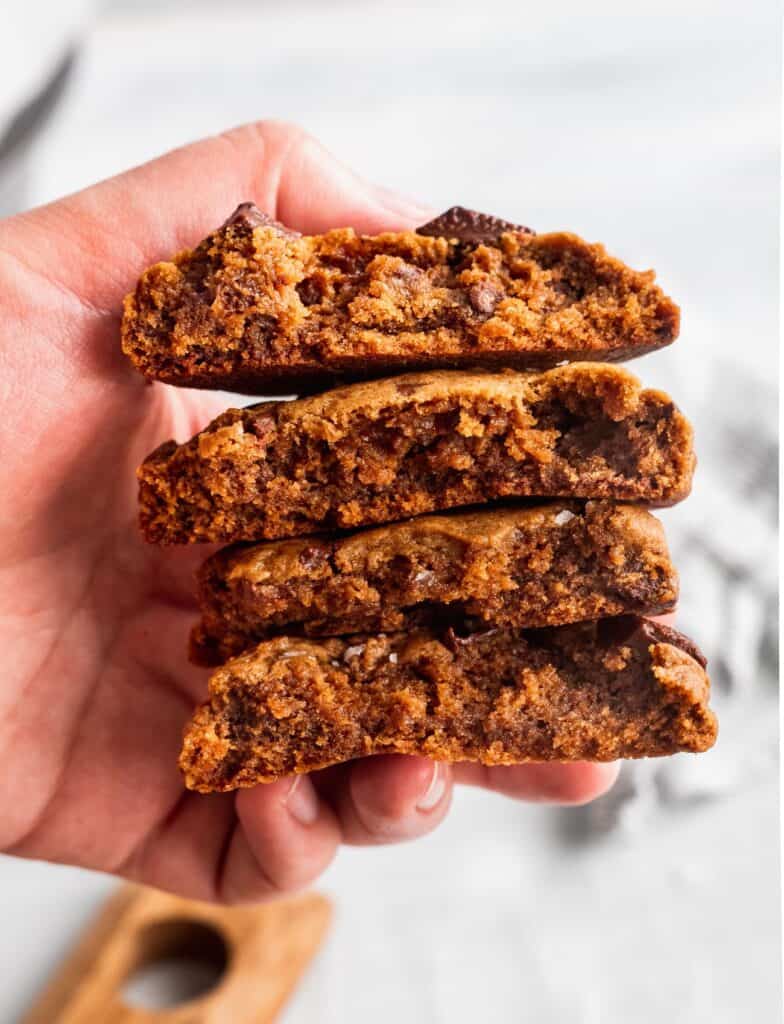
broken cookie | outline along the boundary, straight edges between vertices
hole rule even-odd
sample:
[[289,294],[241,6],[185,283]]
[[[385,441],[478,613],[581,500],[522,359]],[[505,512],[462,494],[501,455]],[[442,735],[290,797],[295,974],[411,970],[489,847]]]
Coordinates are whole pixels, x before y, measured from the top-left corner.
[[270,394],[325,387],[329,382],[382,376],[416,369],[469,367],[539,369],[574,360],[618,361],[668,345],[678,335],[679,309],[654,282],[653,271],[636,272],[597,246],[568,233],[536,235],[527,228],[457,207],[415,231],[363,236],[346,227],[315,236],[299,236],[246,202],[197,247],[147,269],[124,304],[122,349],[145,376],[172,384]]
[[660,523],[644,509],[605,502],[557,502],[545,505],[428,516],[336,538],[307,538],[225,548],[207,560],[199,572],[199,601],[203,618],[192,635],[191,652],[196,663],[216,665],[271,636],[295,633],[317,636],[396,631],[468,618],[480,626],[540,627],[635,612],[655,615],[675,607],[677,580]]
[[606,498],[649,505],[670,505],[689,494],[694,463],[691,427],[664,392],[642,389],[636,378],[619,367],[592,363],[568,365],[539,374],[439,371],[349,386],[292,402],[271,402],[225,412],[185,445],[169,441],[152,453],[139,469],[140,524],[147,540],[160,543],[277,539],[337,528],[355,528],[504,497]]
[[180,763],[188,788],[204,792],[227,791],[381,752],[417,754],[451,762],[476,761],[491,765],[539,761],[612,760],[704,751],[714,743],[718,726],[708,704],[710,686],[703,658],[691,642],[673,630],[633,615],[587,623],[527,631],[500,629],[460,635],[453,629],[314,640],[285,637],[268,641],[215,671],[209,683],[209,700],[198,709],[185,733]]

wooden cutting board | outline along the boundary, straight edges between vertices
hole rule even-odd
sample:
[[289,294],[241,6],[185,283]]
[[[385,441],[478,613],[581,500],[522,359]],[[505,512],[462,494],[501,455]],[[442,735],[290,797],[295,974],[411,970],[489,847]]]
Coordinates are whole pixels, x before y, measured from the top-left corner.
[[[21,1024],[147,1024],[158,1020],[170,1024],[263,1024],[273,1021],[323,940],[331,917],[331,904],[322,896],[311,893],[259,906],[225,907],[190,901],[142,887],[124,886],[110,898],[83,934]],[[164,1010],[150,1010],[126,1005],[121,994],[124,983],[140,968],[176,956],[227,965],[216,986],[198,998]]]

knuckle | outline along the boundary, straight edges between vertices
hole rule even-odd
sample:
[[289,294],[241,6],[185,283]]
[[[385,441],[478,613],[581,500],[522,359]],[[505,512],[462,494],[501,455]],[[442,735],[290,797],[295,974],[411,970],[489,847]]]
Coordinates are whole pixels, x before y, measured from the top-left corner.
[[250,146],[266,150],[276,151],[300,144],[310,137],[303,127],[294,122],[263,119],[237,126],[220,133],[217,137],[233,146],[245,150]]
[[309,879],[299,883],[293,878],[272,874],[259,862],[255,871],[240,882],[230,876],[225,879],[218,894],[220,902],[229,905],[238,905],[250,903],[261,903],[281,898],[292,894],[305,885]]

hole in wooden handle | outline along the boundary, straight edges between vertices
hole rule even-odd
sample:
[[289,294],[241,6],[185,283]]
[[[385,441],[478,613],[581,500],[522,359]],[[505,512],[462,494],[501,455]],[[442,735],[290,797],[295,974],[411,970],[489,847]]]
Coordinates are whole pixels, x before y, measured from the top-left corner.
[[138,935],[136,959],[121,989],[121,998],[127,1006],[149,1010],[164,1010],[191,1002],[212,991],[219,985],[229,965],[231,957],[230,949],[218,930],[203,922],[180,918],[154,922],[143,928]]

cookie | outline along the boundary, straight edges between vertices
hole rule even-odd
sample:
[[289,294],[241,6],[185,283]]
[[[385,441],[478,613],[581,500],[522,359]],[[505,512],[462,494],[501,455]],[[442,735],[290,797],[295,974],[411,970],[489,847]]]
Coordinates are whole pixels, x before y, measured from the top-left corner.
[[294,632],[314,636],[399,631],[456,620],[474,620],[477,626],[541,627],[634,612],[656,614],[673,608],[677,598],[677,580],[660,523],[644,509],[598,502],[561,502],[533,507],[499,509],[420,518],[336,538],[308,538],[226,548],[208,559],[199,572],[199,600],[203,618],[192,634],[191,654],[196,663],[216,665],[271,636]]
[[540,234],[498,219],[457,207],[418,230],[361,237],[348,227],[313,236],[299,236],[249,204],[245,204],[196,248],[147,269],[124,304],[122,349],[146,377],[181,386],[232,389],[266,395],[326,387],[327,381],[354,380],[419,369],[467,367],[541,369],[572,360],[618,361],[668,345],[678,334],[679,310],[654,282],[653,271],[635,272],[597,246],[568,233]]
[[164,543],[277,539],[336,528],[351,528],[403,519],[418,514],[512,496],[607,498],[653,505],[669,505],[684,497],[690,488],[694,459],[690,426],[665,393],[643,389],[628,371],[607,364],[573,364],[537,374],[442,371],[353,385],[292,402],[272,402],[226,412],[185,445],[169,441],[152,453],[139,469],[140,524],[148,541]]
[[465,635],[431,630],[321,640],[282,638],[267,641],[217,670],[210,679],[208,702],[199,707],[186,731],[179,763],[188,788],[203,792],[226,791],[379,753],[417,754],[451,762],[476,761],[491,765],[538,761],[612,760],[704,751],[714,743],[718,723],[708,707],[709,683],[699,651],[681,634],[635,616],[530,631],[496,630]]

